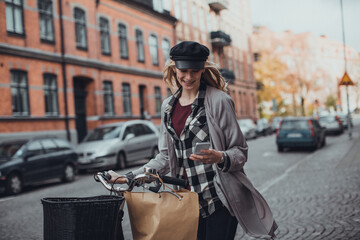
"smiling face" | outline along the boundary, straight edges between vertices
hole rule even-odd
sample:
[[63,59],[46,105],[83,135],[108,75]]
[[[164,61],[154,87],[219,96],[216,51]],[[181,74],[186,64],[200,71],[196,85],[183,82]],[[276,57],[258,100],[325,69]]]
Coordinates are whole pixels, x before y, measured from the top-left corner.
[[200,81],[202,73],[206,70],[202,69],[179,69],[175,67],[176,74],[178,82],[180,83],[183,88],[183,90],[195,90],[197,91],[200,85]]

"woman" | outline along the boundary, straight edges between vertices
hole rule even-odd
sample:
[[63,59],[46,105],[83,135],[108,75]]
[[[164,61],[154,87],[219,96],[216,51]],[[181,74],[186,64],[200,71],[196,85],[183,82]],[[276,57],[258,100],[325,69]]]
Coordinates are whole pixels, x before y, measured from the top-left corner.
[[[159,147],[160,153],[144,166],[156,169],[161,174],[166,174],[170,172],[172,176],[189,180],[190,190],[198,193],[200,210],[198,233],[198,239],[234,239],[238,222],[247,233],[256,237],[272,237],[277,227],[267,203],[248,180],[244,172],[243,167],[247,159],[247,144],[237,122],[233,101],[226,92],[226,82],[214,64],[207,61],[209,54],[209,49],[205,46],[193,41],[184,41],[173,47],[170,52],[171,61],[164,67],[164,80],[170,88],[177,91],[162,103],[162,119],[160,128]],[[210,142],[211,148],[207,150],[201,150],[201,154],[193,154],[197,142]],[[126,183],[125,179],[111,171],[112,181],[119,183]],[[129,174],[136,175],[142,173],[143,167]]]

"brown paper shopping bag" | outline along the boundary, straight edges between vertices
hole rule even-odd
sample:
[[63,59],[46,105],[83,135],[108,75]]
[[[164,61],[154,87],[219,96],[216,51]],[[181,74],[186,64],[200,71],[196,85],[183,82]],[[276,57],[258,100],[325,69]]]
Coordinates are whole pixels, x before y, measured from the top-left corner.
[[134,240],[183,240],[191,240],[197,238],[197,233],[199,213],[198,194],[183,189],[175,192],[182,197],[180,201],[176,196],[169,192],[161,192],[157,193],[145,192],[125,192],[125,198],[128,208],[133,237]]

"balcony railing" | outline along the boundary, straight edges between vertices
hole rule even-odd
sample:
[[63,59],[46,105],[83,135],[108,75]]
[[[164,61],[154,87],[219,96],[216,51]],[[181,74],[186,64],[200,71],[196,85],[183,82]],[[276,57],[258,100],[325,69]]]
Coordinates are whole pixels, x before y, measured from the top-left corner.
[[211,9],[212,9],[217,12],[228,8],[228,0],[209,0],[207,1]]
[[220,72],[227,82],[231,84],[234,83],[235,77],[235,75],[233,71],[226,69],[220,69],[219,68]]
[[227,34],[222,31],[215,31],[210,33],[211,37],[211,43],[216,46],[226,46],[230,45],[231,41],[231,39],[230,35]]

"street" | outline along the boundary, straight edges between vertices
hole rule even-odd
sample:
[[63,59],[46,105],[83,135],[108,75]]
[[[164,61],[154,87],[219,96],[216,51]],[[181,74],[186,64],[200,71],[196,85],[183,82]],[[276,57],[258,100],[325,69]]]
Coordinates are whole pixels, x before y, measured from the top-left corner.
[[[277,152],[275,141],[275,134],[248,141],[249,149],[249,157],[245,170],[249,178],[266,199],[280,228],[275,232],[279,239],[360,239],[360,159],[353,160],[360,147],[359,140],[360,125],[356,125],[353,131],[353,139],[349,140],[347,132],[338,136],[327,136],[325,147],[315,151],[289,150],[282,153]],[[78,176],[75,182],[68,184],[60,184],[56,182],[52,182],[44,186],[38,186],[30,188],[18,196],[0,196],[0,239],[42,239],[43,223],[42,207],[40,199],[47,197],[85,197],[108,194],[107,190],[93,180],[92,174],[84,174]],[[125,217],[123,224],[125,239],[132,239],[129,221],[125,210]],[[239,226],[236,239],[252,239],[244,234]],[[119,173],[129,172],[130,168]]]

